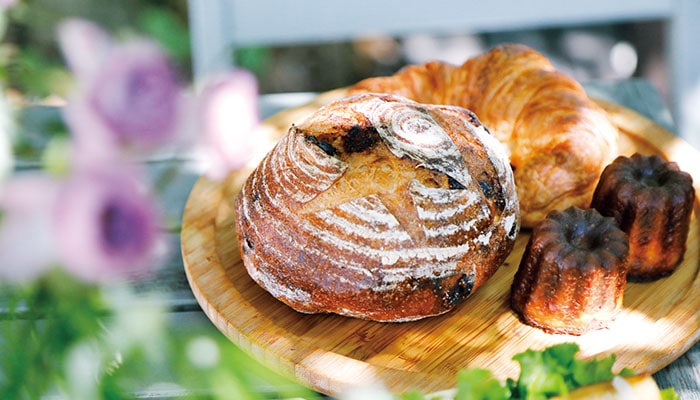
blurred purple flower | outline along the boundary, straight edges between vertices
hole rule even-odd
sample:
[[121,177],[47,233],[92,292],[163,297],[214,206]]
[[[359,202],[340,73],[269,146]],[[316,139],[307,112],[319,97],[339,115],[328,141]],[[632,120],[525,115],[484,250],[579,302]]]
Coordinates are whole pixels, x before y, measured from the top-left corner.
[[151,150],[174,141],[178,133],[183,97],[177,76],[162,48],[152,41],[140,39],[118,44],[113,42],[109,36],[97,26],[84,20],[72,19],[63,22],[58,29],[59,40],[67,62],[77,78],[78,91],[65,107],[65,116],[73,135],[79,157],[91,157],[101,159],[123,149],[137,150]]
[[53,211],[59,188],[59,182],[46,175],[39,172],[32,172],[15,175],[7,180],[0,190],[0,253],[2,257],[0,264],[0,279],[16,282],[25,282],[37,277],[57,262],[51,221]]
[[99,281],[128,276],[129,274],[155,265],[160,248],[159,219],[154,202],[147,190],[130,171],[122,168],[116,170],[99,170],[81,171],[75,174],[66,182],[58,196],[54,219],[59,260],[65,268],[77,276],[87,280]]
[[19,1],[17,0],[0,0],[0,11],[7,9],[14,5]]
[[257,81],[253,74],[246,70],[236,69],[212,79],[203,89],[199,99],[199,142],[202,147],[201,161],[205,164],[205,173],[211,178],[217,180],[223,179],[230,171],[243,167],[251,159],[259,141],[263,140],[257,102],[258,90]]
[[115,49],[100,74],[94,82],[87,101],[96,114],[102,118],[107,127],[117,135],[120,141],[127,143],[141,143],[148,146],[165,143],[174,132],[178,108],[178,97],[180,90],[175,76],[166,58],[153,43],[139,42],[126,44]]

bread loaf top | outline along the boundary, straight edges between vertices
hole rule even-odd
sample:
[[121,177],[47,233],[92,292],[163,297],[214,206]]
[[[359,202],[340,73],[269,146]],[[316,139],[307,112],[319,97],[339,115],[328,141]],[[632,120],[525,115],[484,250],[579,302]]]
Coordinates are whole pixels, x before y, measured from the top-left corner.
[[249,178],[237,199],[238,231],[241,254],[250,276],[274,296],[296,309],[305,312],[330,312],[383,321],[411,320],[448,311],[489,278],[509,253],[519,228],[519,207],[512,175],[504,149],[471,112],[458,107],[424,105],[393,95],[364,94],[349,97],[322,108],[298,125],[292,127]]

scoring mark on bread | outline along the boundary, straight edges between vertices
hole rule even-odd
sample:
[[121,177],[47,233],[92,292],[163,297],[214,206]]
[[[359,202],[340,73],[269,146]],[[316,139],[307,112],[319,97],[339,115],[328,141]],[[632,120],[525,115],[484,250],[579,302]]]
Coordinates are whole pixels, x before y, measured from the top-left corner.
[[371,98],[368,102],[354,104],[355,109],[364,115],[375,128],[385,144],[394,155],[400,158],[407,157],[414,160],[424,167],[437,171],[451,177],[465,187],[469,186],[471,178],[468,172],[464,158],[458,147],[443,128],[424,107],[418,107],[413,103],[400,103],[388,101],[380,98]]
[[[424,107],[413,108],[409,106],[375,99],[371,104],[357,108],[366,119],[359,118],[357,122],[343,129],[340,124],[329,126],[326,130],[304,133],[305,142],[328,149],[325,153],[348,164],[346,173],[354,178],[352,186],[341,177],[330,186],[341,188],[320,193],[300,210],[304,214],[315,214],[328,222],[333,219],[335,223],[346,234],[362,236],[363,240],[379,239],[374,229],[360,229],[343,218],[331,218],[333,214],[340,211],[338,207],[353,198],[366,198],[373,195],[398,222],[415,246],[439,243],[445,235],[454,239],[481,226],[492,217],[490,209],[475,205],[481,190],[489,200],[496,197],[496,207],[502,212],[505,206],[503,189],[499,185],[487,182],[476,183],[467,169],[462,154],[446,132]],[[433,175],[419,174],[422,176],[394,175],[390,183],[385,185],[383,157],[377,147],[382,147],[404,162],[413,163],[416,168],[432,171]],[[489,239],[479,235],[474,244],[478,245]],[[363,158],[366,150],[371,150],[372,158],[368,159]],[[352,196],[346,196],[348,189],[352,189]],[[474,206],[480,209],[467,211]],[[363,160],[360,164],[351,160]],[[459,114],[468,117],[472,114]],[[466,217],[473,214],[479,217]],[[361,158],[355,159],[355,153]]]
[[[366,291],[378,299],[409,285],[412,291],[427,294],[441,313],[470,295],[477,284],[477,265],[491,253],[482,249],[502,245],[495,239],[504,229],[512,240],[517,228],[517,218],[508,207],[500,223],[493,219],[499,214],[492,198],[509,195],[508,185],[496,186],[504,171],[509,172],[506,163],[489,169],[499,171],[492,180],[475,173],[490,162],[502,162],[498,155],[487,152],[488,160],[467,168],[463,153],[463,143],[455,143],[443,119],[435,117],[427,106],[412,112],[408,106],[373,103],[358,108],[346,124],[336,115],[325,116],[321,127],[304,122],[291,128],[253,173],[240,193],[239,214],[245,231],[239,238],[242,256],[252,278],[276,297],[307,312],[317,312],[313,303],[320,287],[329,288],[335,293]],[[312,265],[314,273],[301,285],[297,273]],[[489,145],[485,130],[481,129],[475,141]],[[348,308],[343,314],[365,316]],[[463,119],[455,121],[460,127]]]

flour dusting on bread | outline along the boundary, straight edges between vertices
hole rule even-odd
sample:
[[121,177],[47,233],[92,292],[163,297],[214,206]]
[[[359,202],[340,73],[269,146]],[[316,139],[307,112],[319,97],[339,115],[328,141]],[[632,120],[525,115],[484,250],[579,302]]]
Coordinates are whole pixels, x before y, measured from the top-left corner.
[[419,104],[397,96],[367,94],[347,98],[323,107],[304,121],[292,127],[250,176],[236,199],[237,231],[242,259],[252,278],[275,297],[297,310],[306,313],[328,312],[381,321],[407,321],[444,313],[455,307],[493,274],[511,250],[519,225],[519,208],[513,180],[505,154],[497,141],[483,137],[489,134],[473,115],[464,110]]

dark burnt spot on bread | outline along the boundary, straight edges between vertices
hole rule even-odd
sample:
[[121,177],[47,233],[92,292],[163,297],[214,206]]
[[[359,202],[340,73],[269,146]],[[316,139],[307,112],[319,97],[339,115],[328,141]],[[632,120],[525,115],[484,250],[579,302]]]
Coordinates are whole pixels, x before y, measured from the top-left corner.
[[489,182],[485,180],[481,180],[478,182],[483,194],[489,199],[493,198],[494,194],[494,192],[493,188]]
[[338,153],[337,149],[333,145],[333,144],[329,142],[312,135],[305,135],[304,138],[306,141],[318,147],[327,154],[332,157],[336,156]]
[[343,150],[347,153],[355,153],[364,151],[372,148],[378,144],[380,140],[378,132],[373,126],[365,127],[358,125],[353,125],[342,138],[342,144]]
[[[465,108],[466,113],[469,118],[469,122],[477,128],[483,125],[475,113],[470,110],[466,109]],[[484,125],[484,129],[490,134],[490,131]]]
[[449,188],[453,190],[464,190],[465,188],[463,185],[456,180],[450,176],[447,176],[448,180]]
[[489,199],[494,199],[495,204],[499,211],[503,211],[506,205],[505,194],[501,185],[497,182],[493,182],[489,180],[479,180],[478,183],[485,197]]
[[[500,212],[504,211],[506,204],[505,195],[503,191],[504,190],[498,190],[497,193],[496,201],[496,205]],[[500,187],[499,185],[499,189],[501,189]]]
[[[469,274],[462,274],[457,281],[452,287],[445,291],[442,298],[443,306],[447,308],[451,308],[470,295],[473,289],[475,281],[475,276],[474,272]],[[441,278],[439,287],[441,290],[443,281]]]
[[247,234],[244,234],[244,246],[242,246],[243,251],[247,253],[249,251],[253,251],[255,246],[254,243]]
[[513,224],[508,234],[508,237],[515,237],[518,231],[518,227],[517,224]]

